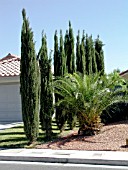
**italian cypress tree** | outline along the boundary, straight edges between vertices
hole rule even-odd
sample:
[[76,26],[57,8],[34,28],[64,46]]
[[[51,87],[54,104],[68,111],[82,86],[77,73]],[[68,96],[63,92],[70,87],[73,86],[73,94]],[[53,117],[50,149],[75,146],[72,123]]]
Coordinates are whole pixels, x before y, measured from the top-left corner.
[[103,75],[105,70],[104,65],[104,55],[103,48],[102,50],[103,45],[102,41],[99,39],[99,35],[98,35],[96,40],[95,43],[95,51],[96,61],[97,67],[97,71],[101,73],[101,75]]
[[62,30],[60,30],[60,42],[59,53],[59,57],[61,62],[60,63],[60,68],[61,72],[60,70],[60,76],[64,76],[62,75],[66,74],[67,70],[66,69],[66,59],[64,51],[64,44],[63,39]]
[[90,75],[92,72],[92,59],[91,50],[91,46],[90,39],[86,33],[86,43],[85,48],[86,52],[85,56],[86,60],[86,74]]
[[64,40],[64,50],[66,63],[66,71],[68,74],[68,67],[67,60],[69,60],[68,54],[69,56],[68,52],[69,54],[69,37],[68,30],[66,30],[66,32]]
[[76,69],[77,71],[82,73],[85,74],[85,48],[84,44],[85,42],[84,41],[85,37],[84,36],[84,32],[83,34],[81,42],[80,41],[80,32],[78,31],[77,39],[76,48]]
[[[60,64],[59,53],[58,38],[57,31],[56,29],[54,36],[54,75],[56,80],[58,76],[59,78],[59,72],[60,72],[59,68]],[[56,107],[55,114],[56,122],[59,129],[61,129],[60,124],[60,118],[61,114],[59,108]],[[59,98],[59,95],[57,94],[55,94],[55,103],[58,102]]]
[[74,46],[74,39],[73,30],[71,26],[71,22],[69,20],[69,45],[68,52],[67,61],[68,73],[74,73],[75,71],[75,61]]
[[90,39],[91,52],[92,60],[92,73],[97,73],[97,68],[96,59],[95,52],[94,43],[92,37],[92,36],[91,34]]
[[39,55],[40,62],[41,80],[41,88],[40,103],[41,107],[40,108],[40,119],[42,130],[45,130],[46,132],[46,138],[49,139],[51,138],[52,130],[52,122],[53,108],[53,98],[52,81],[51,64],[51,59],[52,58],[48,59],[47,44],[46,35],[42,35],[42,45],[40,51],[40,57]]
[[[62,77],[66,72],[66,60],[64,51],[64,47],[62,46],[64,46],[63,39],[62,30],[60,30],[60,46],[58,46],[58,40],[57,31],[55,32],[54,39],[54,65],[55,71],[54,76],[55,74],[55,79],[59,78],[57,77]],[[60,107],[56,107],[56,120],[58,128],[62,131],[64,129],[64,125],[66,120],[66,118],[62,112],[63,112],[63,109]],[[60,95],[56,94],[55,95],[55,102],[58,102],[59,99],[60,101],[62,97]]]
[[[71,26],[71,22],[69,20],[69,29],[70,30],[66,31],[65,40],[64,46],[65,48],[66,60],[67,72],[73,74],[75,71],[76,70],[75,65],[75,61],[74,46],[74,39],[73,30]],[[73,130],[73,128],[75,125],[76,121],[74,115],[74,113],[70,113],[70,116],[68,118],[68,122],[71,130],[72,128]]]
[[55,31],[54,40],[54,75],[55,77],[59,76],[59,75],[60,69],[59,71],[60,65],[59,52],[58,39],[57,30]]
[[81,58],[81,53],[80,40],[80,31],[78,31],[78,34],[76,38],[77,42],[76,43],[76,71],[78,72],[82,72],[81,67],[81,61],[82,63]]
[[85,55],[85,37],[84,32],[83,30],[82,41],[81,39],[80,49],[81,55],[81,59],[82,63],[81,61],[81,66],[82,70],[81,68],[81,73],[86,74],[86,62],[85,58],[86,60]]
[[29,145],[30,144],[36,141],[38,136],[39,124],[39,94],[39,86],[38,71],[38,67],[36,59],[35,49],[35,45],[33,41],[33,33],[30,27],[29,26],[29,22],[27,18],[26,17],[26,13],[24,8],[22,11],[23,21],[21,35],[21,59],[20,72],[21,70],[20,78],[20,82],[21,86],[20,89],[21,93],[22,113],[23,121],[24,125],[24,129],[26,136],[29,141]]

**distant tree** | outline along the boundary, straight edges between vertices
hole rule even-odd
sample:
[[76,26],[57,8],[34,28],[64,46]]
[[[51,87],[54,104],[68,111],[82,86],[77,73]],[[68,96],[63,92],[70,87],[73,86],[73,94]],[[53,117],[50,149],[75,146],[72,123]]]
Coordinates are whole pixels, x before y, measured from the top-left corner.
[[121,73],[121,71],[118,67],[117,69],[114,69],[113,72]]
[[95,52],[97,67],[97,71],[101,73],[101,75],[103,75],[105,71],[104,64],[104,54],[103,49],[102,49],[104,44],[102,42],[99,38],[99,35],[98,35],[96,40],[95,41]]
[[46,35],[43,34],[42,37],[42,45],[40,51],[40,57],[39,55],[40,62],[41,80],[41,87],[40,104],[40,116],[41,128],[46,131],[46,138],[49,139],[51,138],[52,130],[52,122],[53,108],[53,98],[52,81],[51,64],[51,59],[52,58],[48,59],[47,44]]
[[35,49],[35,45],[33,41],[33,33],[30,27],[29,26],[29,22],[27,18],[26,17],[26,13],[24,8],[22,11],[23,21],[21,35],[21,59],[20,72],[21,70],[20,79],[20,85],[21,85],[20,89],[21,93],[22,113],[24,126],[24,130],[27,138],[29,140],[29,144],[31,144],[35,142],[37,140],[39,127],[39,86],[38,71],[38,67],[36,59]]

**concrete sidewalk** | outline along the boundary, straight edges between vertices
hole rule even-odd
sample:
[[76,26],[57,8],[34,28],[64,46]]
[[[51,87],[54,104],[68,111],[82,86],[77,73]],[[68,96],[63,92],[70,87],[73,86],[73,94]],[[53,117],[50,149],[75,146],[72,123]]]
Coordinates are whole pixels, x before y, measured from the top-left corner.
[[12,123],[6,122],[2,123],[0,123],[0,130],[4,130],[10,128],[21,125],[24,123],[22,122],[14,122]]
[[60,150],[42,149],[1,149],[0,152],[0,161],[15,161],[34,162],[39,162],[58,163],[65,163],[86,164],[105,165],[126,166],[128,166],[128,152],[121,152],[103,151],[86,151],[68,150]]

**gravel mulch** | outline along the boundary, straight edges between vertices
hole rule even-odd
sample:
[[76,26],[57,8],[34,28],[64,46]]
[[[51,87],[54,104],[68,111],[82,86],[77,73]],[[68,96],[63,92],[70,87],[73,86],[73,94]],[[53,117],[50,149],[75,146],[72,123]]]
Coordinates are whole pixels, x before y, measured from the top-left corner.
[[37,144],[36,148],[48,149],[69,150],[83,150],[107,151],[128,151],[128,146],[126,146],[126,138],[128,138],[128,121],[122,121],[116,123],[107,125],[102,127],[101,131],[99,134],[92,136],[87,136],[77,135],[77,131],[72,131],[69,135],[47,143],[38,145]]

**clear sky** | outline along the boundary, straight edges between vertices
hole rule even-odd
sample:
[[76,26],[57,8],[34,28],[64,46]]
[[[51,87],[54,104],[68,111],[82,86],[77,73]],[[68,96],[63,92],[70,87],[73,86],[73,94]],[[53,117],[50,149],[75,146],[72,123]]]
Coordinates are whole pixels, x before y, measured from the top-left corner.
[[22,17],[21,11],[24,7],[29,18],[30,24],[34,33],[34,40],[36,43],[36,52],[38,53],[41,43],[41,33],[43,29],[47,36],[48,45],[49,49],[53,49],[53,39],[55,30],[57,29],[59,34],[60,29],[64,30],[63,31],[63,36],[68,28],[68,23],[70,19],[74,32],[74,36],[76,36],[79,29],[81,31],[81,35],[83,30],[90,35],[92,34],[94,40],[99,33],[101,39],[105,45],[104,47],[105,65],[105,69],[107,73],[112,72],[113,70],[118,68],[122,71],[128,69],[128,0],[0,0],[0,59],[10,53],[20,56],[20,51],[21,45],[20,41],[21,37]]

